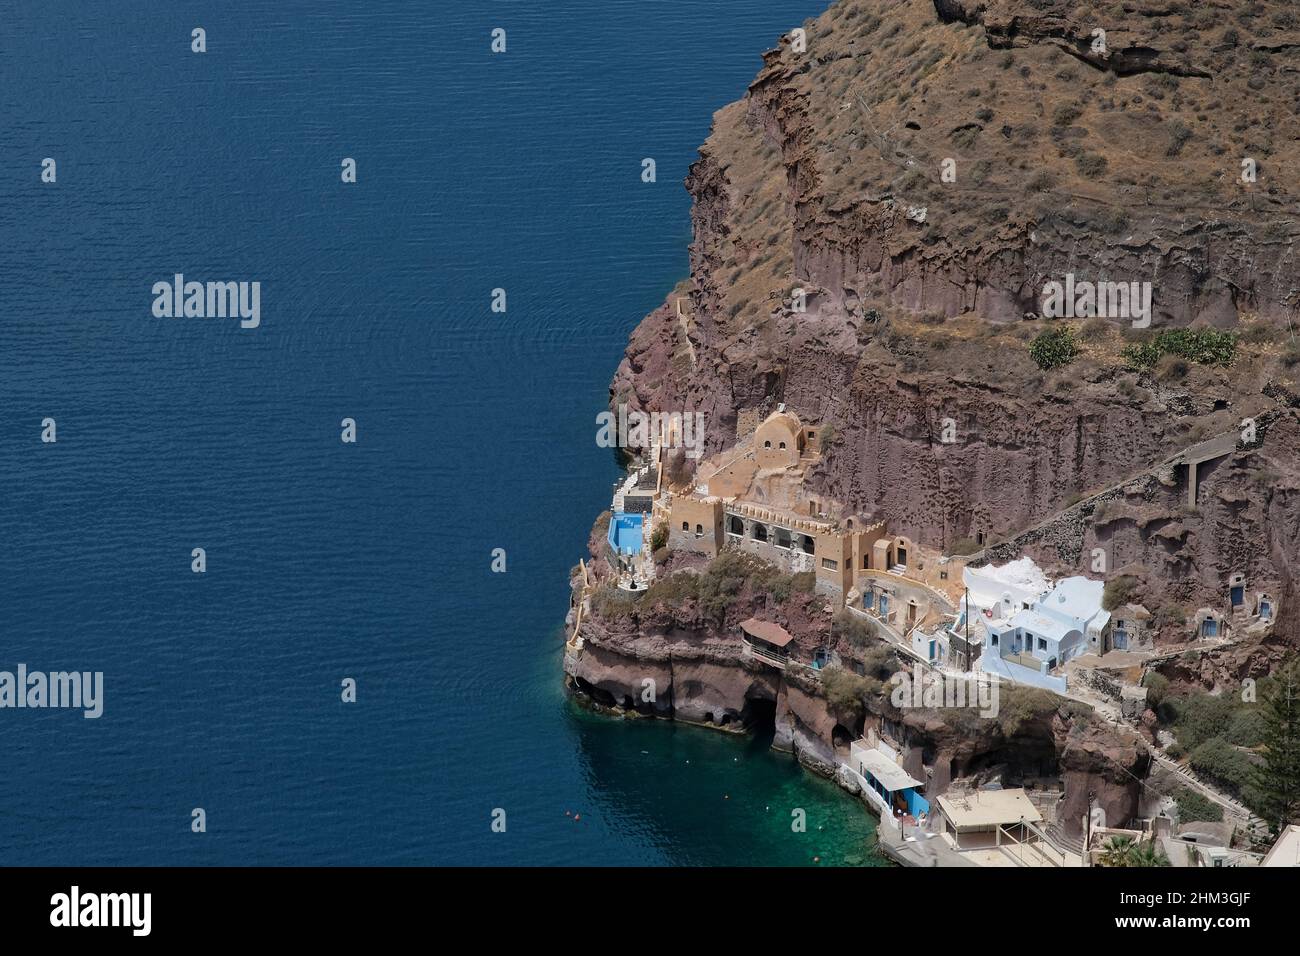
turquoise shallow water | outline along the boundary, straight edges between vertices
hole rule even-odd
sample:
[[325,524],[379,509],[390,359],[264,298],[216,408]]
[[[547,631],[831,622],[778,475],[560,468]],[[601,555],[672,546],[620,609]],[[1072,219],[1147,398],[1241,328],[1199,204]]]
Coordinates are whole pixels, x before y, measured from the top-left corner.
[[[802,771],[790,758],[770,752],[766,742],[683,725],[649,721],[616,722],[595,715],[574,714],[580,747],[594,795],[598,827],[613,822],[620,830],[655,848],[666,861],[691,865],[868,866],[887,865],[874,851],[874,819],[835,785]],[[794,829],[796,819],[803,819],[804,830]]]
[[[130,8],[57,0],[8,6],[0,47],[0,475],[1,668],[103,670],[106,702],[101,720],[58,711],[0,711],[0,862],[21,864],[338,863],[607,863],[798,864],[857,856],[872,822],[851,798],[760,747],[695,729],[593,718],[564,699],[559,678],[567,578],[618,475],[608,450],[596,446],[596,418],[630,331],[686,271],[690,200],[680,184],[716,109],[742,95],[766,48],[822,1],[459,3],[251,0],[221,5],[143,0]],[[261,326],[152,317],[152,283],[179,273],[196,279],[261,281]],[[808,810],[809,833],[796,839],[787,823],[793,806]],[[508,29],[508,54],[487,54],[493,27]],[[44,156],[58,159],[57,185],[38,182]],[[341,157],[357,159],[358,183],[340,184]],[[190,53],[190,29],[207,29],[208,54]],[[43,417],[58,420],[57,445],[39,443]],[[343,417],[358,421],[357,445],[339,443]],[[191,548],[207,549],[208,572],[190,573]],[[357,704],[340,703],[341,678],[357,680]],[[643,157],[657,158],[659,182],[640,182]],[[208,833],[190,833],[192,808],[206,809]],[[490,312],[491,291],[508,290],[508,313]],[[491,573],[492,549],[507,549],[508,572]],[[508,811],[506,834],[489,829],[495,807]]]

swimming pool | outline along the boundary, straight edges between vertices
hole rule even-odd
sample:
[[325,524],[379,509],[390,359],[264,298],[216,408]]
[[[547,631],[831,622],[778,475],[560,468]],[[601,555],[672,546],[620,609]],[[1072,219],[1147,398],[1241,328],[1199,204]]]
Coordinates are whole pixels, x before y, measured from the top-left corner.
[[639,514],[630,514],[618,512],[612,515],[609,526],[608,539],[616,553],[635,555],[641,553],[643,542],[643,516]]

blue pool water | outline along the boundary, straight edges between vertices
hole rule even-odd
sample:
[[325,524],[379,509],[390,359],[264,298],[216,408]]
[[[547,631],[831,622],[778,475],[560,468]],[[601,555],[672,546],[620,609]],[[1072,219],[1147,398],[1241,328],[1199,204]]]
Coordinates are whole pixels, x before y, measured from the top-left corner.
[[643,542],[643,516],[639,514],[627,514],[617,511],[611,518],[608,533],[608,541],[617,553],[631,555],[635,555],[641,553]]
[[[32,864],[808,863],[860,861],[871,826],[866,814],[842,793],[754,743],[667,724],[639,725],[586,716],[565,699],[560,681],[568,577],[619,473],[595,423],[631,329],[686,272],[690,225],[683,179],[716,109],[742,95],[778,35],[824,7],[826,0],[477,2],[256,0],[218,4],[149,0],[123,5],[51,0],[6,5],[0,39],[0,550],[0,668],[103,670],[106,702],[100,720],[56,710],[0,710],[0,863]],[[247,330],[226,319],[153,318],[151,286],[180,272],[193,279],[261,281],[261,327]],[[809,834],[790,833],[790,806],[807,809]],[[508,53],[490,55],[490,30],[507,29]],[[57,159],[57,184],[40,183],[42,158]],[[193,27],[207,30],[207,54],[190,53]],[[657,159],[658,182],[641,183],[641,159]],[[357,183],[340,182],[342,158],[357,159]],[[57,420],[57,443],[39,441],[44,417]],[[508,811],[507,833],[490,831],[492,809]],[[342,419],[356,419],[357,443],[340,442]],[[357,703],[341,702],[342,679],[357,680]],[[191,572],[193,548],[207,549],[207,572]],[[207,833],[191,833],[192,809],[206,810]],[[491,311],[495,288],[507,290],[507,312]]]

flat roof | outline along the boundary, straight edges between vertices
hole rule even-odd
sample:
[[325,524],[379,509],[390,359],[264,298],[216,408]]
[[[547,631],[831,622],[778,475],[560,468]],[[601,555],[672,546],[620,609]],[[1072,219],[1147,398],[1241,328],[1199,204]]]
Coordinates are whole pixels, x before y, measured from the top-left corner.
[[958,796],[944,795],[936,798],[946,817],[957,829],[980,828],[1017,824],[1022,820],[1032,823],[1042,823],[1042,816],[1030,800],[1023,788],[1001,790],[980,790]]
[[777,647],[784,647],[794,639],[783,627],[773,622],[764,621],[751,617],[740,624],[742,631],[755,638]]
[[1071,630],[1077,630],[1082,634],[1082,627],[1073,627],[1060,619],[1042,614],[1032,610],[1021,610],[1007,621],[1007,628],[1027,630],[1035,635],[1060,642]]
[[1261,862],[1260,866],[1275,867],[1293,867],[1300,866],[1300,826],[1290,824],[1279,836],[1278,840],[1270,849]]
[[914,779],[900,766],[886,755],[877,749],[863,747],[859,749],[851,749],[851,755],[860,760],[863,768],[867,771],[889,791],[894,792],[923,786],[922,782]]

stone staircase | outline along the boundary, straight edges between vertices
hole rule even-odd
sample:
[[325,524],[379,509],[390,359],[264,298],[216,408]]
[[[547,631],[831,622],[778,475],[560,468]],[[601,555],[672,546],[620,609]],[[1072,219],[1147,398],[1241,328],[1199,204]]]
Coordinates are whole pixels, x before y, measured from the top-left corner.
[[1058,848],[1081,857],[1083,856],[1084,851],[1082,839],[1066,835],[1059,823],[1054,822],[1048,825],[1045,830],[1049,841]]
[[1176,774],[1185,781],[1195,790],[1221,806],[1236,819],[1239,825],[1245,829],[1263,833],[1267,832],[1267,824],[1237,799],[1226,794],[1202,779],[1190,769],[1175,762],[1162,754],[1152,752],[1156,762],[1163,768]]

